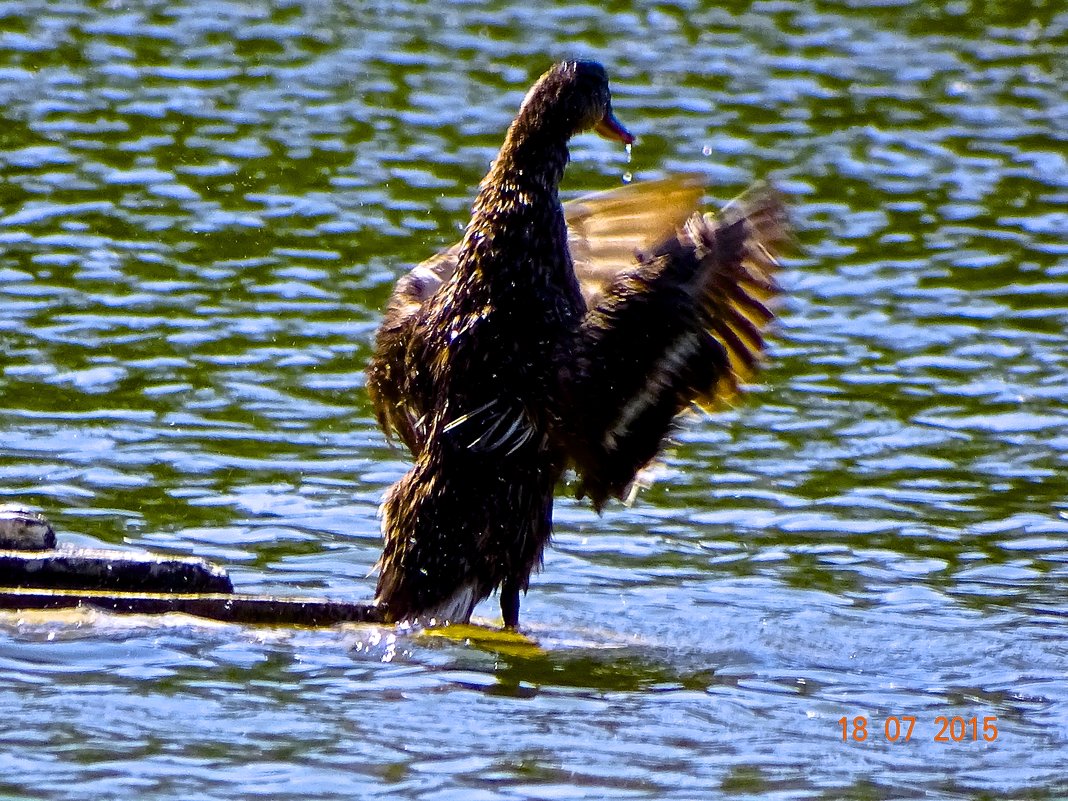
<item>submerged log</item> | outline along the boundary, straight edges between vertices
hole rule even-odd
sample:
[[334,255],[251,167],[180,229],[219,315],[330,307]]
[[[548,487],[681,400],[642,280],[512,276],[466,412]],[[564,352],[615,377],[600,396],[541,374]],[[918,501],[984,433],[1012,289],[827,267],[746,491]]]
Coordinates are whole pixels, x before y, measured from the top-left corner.
[[180,557],[116,550],[56,547],[54,530],[43,516],[23,506],[0,506],[0,610],[36,610],[90,607],[117,613],[150,615],[181,613],[229,623],[286,626],[324,627],[344,622],[382,623],[385,609],[371,602],[345,602],[320,599],[234,594],[231,580],[223,568],[199,557]]
[[32,551],[0,551],[0,586],[60,589],[107,590],[152,593],[168,592],[191,593],[228,593],[233,591],[233,584],[224,569],[199,557],[178,557],[114,550],[71,548],[61,547],[50,550]]
[[117,613],[150,615],[172,613],[182,613],[228,623],[285,626],[327,627],[343,622],[382,623],[383,608],[369,602],[345,602],[320,599],[215,593],[158,593],[98,592],[67,590],[0,588],[0,609],[16,610],[91,607]]

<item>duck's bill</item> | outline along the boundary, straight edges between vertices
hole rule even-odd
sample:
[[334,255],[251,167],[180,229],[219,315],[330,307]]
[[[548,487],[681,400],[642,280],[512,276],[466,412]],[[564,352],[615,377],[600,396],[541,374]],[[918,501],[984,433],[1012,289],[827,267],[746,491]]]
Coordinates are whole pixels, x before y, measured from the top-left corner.
[[607,111],[603,119],[594,126],[594,131],[601,136],[607,139],[618,141],[628,145],[632,144],[636,139],[618,120],[611,111]]

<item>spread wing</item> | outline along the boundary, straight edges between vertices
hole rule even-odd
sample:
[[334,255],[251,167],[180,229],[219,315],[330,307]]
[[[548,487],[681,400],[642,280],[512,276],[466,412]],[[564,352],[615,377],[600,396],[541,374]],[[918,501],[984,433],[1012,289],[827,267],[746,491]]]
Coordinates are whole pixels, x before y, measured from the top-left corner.
[[724,208],[718,216],[692,214],[682,227],[640,255],[635,266],[612,277],[583,321],[565,388],[567,415],[565,443],[580,475],[581,489],[599,508],[609,496],[620,496],[641,469],[656,455],[676,416],[693,403],[708,407],[729,399],[757,370],[764,348],[763,332],[773,318],[772,303],[778,292],[774,276],[779,266],[776,249],[789,238],[783,203],[777,191],[758,185]]
[[[704,190],[704,178],[695,174],[682,174],[656,180],[634,183],[611,190],[586,195],[563,204],[568,230],[568,241],[577,276],[588,304],[593,304],[616,275],[635,266],[635,252],[644,252],[681,227],[697,207]],[[415,455],[422,449],[431,389],[423,366],[414,362],[412,344],[420,335],[415,322],[422,307],[455,272],[459,243],[425,261],[400,278],[389,301],[377,338],[368,376],[368,388],[379,423],[388,435],[395,433]]]
[[563,205],[567,223],[569,247],[577,276],[588,304],[593,305],[608,283],[621,272],[635,266],[635,254],[649,249],[682,226],[698,207],[705,190],[704,178],[698,174],[678,174],[663,179],[640,182],[578,198]]

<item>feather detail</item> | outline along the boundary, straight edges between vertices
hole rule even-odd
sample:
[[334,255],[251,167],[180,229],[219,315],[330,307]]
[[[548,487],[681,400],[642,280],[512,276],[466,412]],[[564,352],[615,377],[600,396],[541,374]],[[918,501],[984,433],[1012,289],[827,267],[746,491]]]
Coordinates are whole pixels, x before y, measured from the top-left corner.
[[564,441],[580,475],[579,495],[588,494],[599,509],[610,496],[622,497],[637,474],[657,454],[678,415],[693,403],[709,410],[730,401],[753,379],[765,356],[765,331],[774,318],[773,307],[779,291],[774,277],[779,267],[777,250],[789,237],[782,199],[775,190],[760,184],[726,206],[718,216],[693,214],[677,232],[656,244],[631,269],[617,274],[584,319],[566,375],[567,420]]

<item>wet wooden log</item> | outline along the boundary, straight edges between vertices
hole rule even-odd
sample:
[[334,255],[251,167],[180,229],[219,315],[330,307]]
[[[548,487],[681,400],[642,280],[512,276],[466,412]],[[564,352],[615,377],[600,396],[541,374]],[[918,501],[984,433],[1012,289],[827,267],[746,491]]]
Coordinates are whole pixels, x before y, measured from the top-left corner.
[[382,623],[385,609],[370,602],[345,602],[322,599],[233,594],[233,584],[223,568],[199,557],[177,557],[117,550],[56,547],[55,531],[43,516],[23,506],[9,505],[0,508],[0,609],[12,610],[36,610],[90,607],[116,613],[151,615],[181,613],[229,623],[280,626],[324,627],[344,622]]
[[326,627],[345,622],[382,623],[383,608],[368,602],[346,602],[321,599],[214,593],[152,593],[100,592],[30,588],[0,588],[0,609],[17,610],[36,610],[90,607],[116,613],[154,615],[172,613],[181,613],[228,623],[280,626]]
[[150,593],[174,592],[183,593],[228,593],[233,591],[232,582],[224,569],[199,557],[176,557],[115,550],[60,547],[41,551],[10,550],[0,551],[0,586],[61,589],[103,590]]

